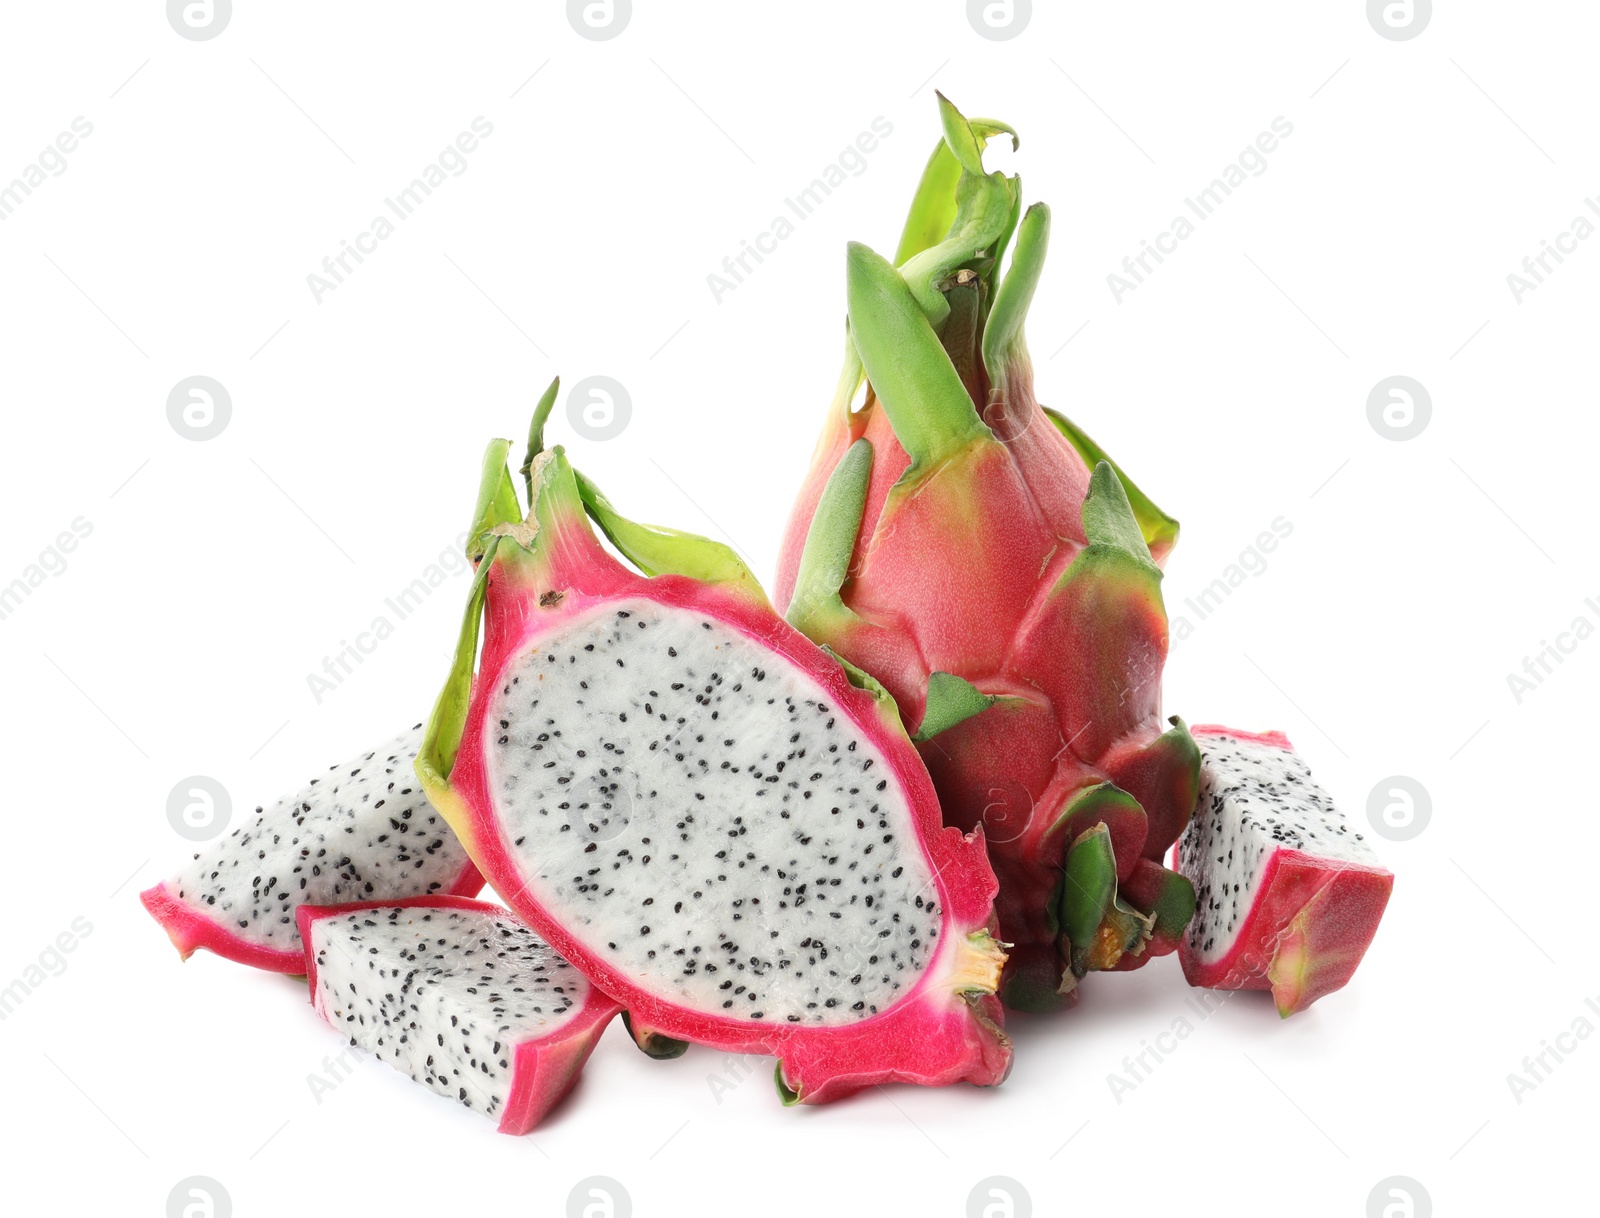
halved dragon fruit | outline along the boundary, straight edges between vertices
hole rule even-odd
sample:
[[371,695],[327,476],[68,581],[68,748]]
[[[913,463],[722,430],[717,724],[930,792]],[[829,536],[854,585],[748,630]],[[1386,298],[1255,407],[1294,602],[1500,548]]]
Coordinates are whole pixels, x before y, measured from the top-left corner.
[[1192,729],[1202,753],[1199,807],[1175,851],[1176,867],[1194,883],[1197,909],[1178,951],[1190,984],[1223,989],[1271,989],[1280,1014],[1287,1017],[1347,983],[1372,941],[1391,892],[1393,877],[1312,777],[1310,770],[1282,733],[1251,734],[1209,724]]
[[459,898],[418,898],[330,907],[301,905],[295,916],[305,947],[305,967],[314,1008],[355,1046],[366,1049],[434,1091],[493,1118],[503,1134],[526,1134],[569,1092],[604,1029],[620,1008],[503,907]]
[[[429,726],[417,773],[493,886],[540,935],[632,1014],[638,1028],[731,1051],[777,1054],[779,1090],[787,1102],[823,1102],[881,1081],[996,1084],[1008,1073],[1011,1055],[994,992],[1005,955],[990,933],[995,882],[980,837],[941,827],[935,792],[885,692],[854,685],[844,666],[781,621],[733,552],[705,539],[628,522],[554,450],[543,451],[543,401],[530,437],[527,516],[490,529],[453,668]],[[506,440],[491,444],[480,503],[510,485]],[[594,536],[586,512],[644,576],[614,559]]]
[[142,893],[141,899],[186,960],[199,947],[243,964],[295,975],[304,969],[304,954],[294,912],[299,906],[440,895],[474,896],[484,883],[450,828],[429,804],[412,768],[423,736],[420,725],[330,770],[329,774],[255,812],[254,819],[195,853],[191,862],[172,878]]

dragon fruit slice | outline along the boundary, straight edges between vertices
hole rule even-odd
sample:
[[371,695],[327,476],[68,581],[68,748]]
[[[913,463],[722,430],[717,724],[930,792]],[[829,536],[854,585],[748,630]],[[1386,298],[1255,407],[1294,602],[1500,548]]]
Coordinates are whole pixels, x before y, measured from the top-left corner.
[[[1091,805],[1118,798],[1108,823],[1119,881],[1129,880],[1141,858],[1158,865],[1193,813],[1199,754],[1181,721],[1162,722],[1159,686],[1168,643],[1159,567],[1178,530],[1075,425],[1038,405],[1023,328],[1045,257],[1051,214],[1041,203],[1022,211],[1019,180],[983,170],[983,145],[1009,127],[991,120],[967,120],[941,96],[944,138],[929,161],[893,265],[862,245],[851,245],[847,265],[851,347],[824,433],[788,525],[779,567],[778,600],[792,625],[881,681],[899,705],[938,790],[946,823],[969,831],[982,824],[1001,887],[998,905],[1001,936],[1015,945],[1002,992],[1009,1006],[1053,1010],[1076,1000],[1071,949],[1061,947],[1054,894],[1074,840],[1097,822]],[[816,547],[827,547],[841,596],[807,596],[803,570]],[[1124,952],[1114,967],[1133,967],[1154,953]],[[830,499],[851,508],[827,523],[821,508]],[[1110,961],[1113,953],[1080,953],[1080,961]]]
[[273,971],[296,974],[304,970],[304,952],[294,912],[302,905],[448,895],[473,897],[484,884],[452,830],[430,806],[413,771],[423,732],[420,725],[310,781],[303,789],[256,810],[253,820],[201,849],[177,875],[141,894],[141,899],[185,959],[202,947],[233,961]]
[[[572,469],[560,447],[544,451],[541,410],[530,435],[527,520],[493,529],[473,587],[454,667],[437,705],[417,768],[428,792],[497,891],[554,948],[654,1033],[732,1051],[773,1054],[785,1102],[824,1102],[881,1081],[999,1083],[1012,1057],[993,993],[1005,955],[990,933],[995,882],[980,837],[940,827],[935,793],[886,693],[854,685],[845,668],[778,618],[741,562],[725,547],[685,534],[630,523]],[[494,442],[485,465],[485,484],[502,484],[508,441]],[[620,563],[598,543],[586,511],[640,572]]]
[[526,1134],[570,1091],[603,1030],[620,1008],[504,908],[468,899],[427,897],[328,907],[301,905],[296,914],[312,1001],[317,1012],[359,1046],[438,1093],[497,1120],[500,1133]]
[[1193,882],[1199,908],[1178,950],[1185,974],[1192,985],[1228,989],[1270,989],[1280,1014],[1286,1017],[1347,984],[1374,936],[1391,892],[1393,877],[1316,782],[1283,733],[1252,734],[1210,725],[1193,729],[1203,755],[1199,809],[1175,851],[1177,867]]

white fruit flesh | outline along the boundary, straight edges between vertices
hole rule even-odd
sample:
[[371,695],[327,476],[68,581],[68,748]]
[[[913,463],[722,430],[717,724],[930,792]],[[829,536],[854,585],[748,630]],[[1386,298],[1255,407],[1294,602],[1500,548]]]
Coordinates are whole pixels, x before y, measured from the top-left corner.
[[294,910],[301,904],[326,905],[444,893],[458,882],[468,864],[458,840],[426,800],[412,768],[423,734],[420,726],[374,750],[330,769],[329,773],[267,807],[258,807],[243,826],[206,845],[166,886],[170,893],[246,942],[274,949],[297,952],[301,946]]
[[420,907],[369,908],[317,918],[310,933],[317,972],[316,1008],[357,1047],[364,1048],[433,1090],[487,1115],[500,1118],[510,1089],[515,1048],[521,1042],[550,1035],[571,1019],[590,994],[588,982],[535,934],[509,918],[481,911]]
[[1280,849],[1298,850],[1315,858],[1370,867],[1381,866],[1373,850],[1316,783],[1307,764],[1295,753],[1268,743],[1221,734],[1195,735],[1203,753],[1197,810],[1178,847],[1179,868],[1196,886],[1197,909],[1187,931],[1188,945],[1203,964],[1225,958],[1254,906],[1263,869],[1270,855]]
[[940,926],[936,885],[897,784],[882,753],[813,680],[737,631],[689,610],[640,599],[613,603],[565,622],[508,664],[486,723],[489,780],[501,830],[529,894],[597,957],[673,1004],[733,1018],[811,1026],[840,1025],[871,1017],[909,992],[936,953]]

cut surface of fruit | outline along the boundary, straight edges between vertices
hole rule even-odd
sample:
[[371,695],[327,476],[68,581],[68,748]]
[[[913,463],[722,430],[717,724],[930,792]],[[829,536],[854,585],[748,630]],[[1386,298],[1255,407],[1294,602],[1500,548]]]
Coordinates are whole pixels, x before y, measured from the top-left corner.
[[[868,1019],[914,988],[938,950],[941,918],[930,861],[919,847],[904,791],[890,789],[894,774],[882,748],[852,724],[827,690],[754,640],[704,613],[628,597],[570,617],[559,632],[542,635],[507,664],[486,716],[504,729],[488,743],[488,779],[496,816],[530,900],[565,909],[564,925],[586,948],[624,975],[660,971],[673,1000],[700,1011],[813,1025],[840,1025]],[[853,943],[871,943],[873,958],[853,980],[825,963]]]
[[1175,865],[1194,885],[1197,910],[1178,948],[1183,967],[1191,984],[1228,989],[1270,989],[1283,1016],[1302,1009],[1348,982],[1374,936],[1392,888],[1393,877],[1333,803],[1282,733],[1253,734],[1210,725],[1192,729],[1202,754],[1199,806],[1175,853]]
[[305,961],[294,911],[302,904],[329,904],[435,895],[474,896],[484,884],[455,835],[428,802],[412,768],[423,734],[421,725],[336,767],[296,792],[256,810],[245,824],[201,848],[177,875],[140,895],[148,911],[161,923],[184,958],[201,947],[238,962],[285,973],[301,973]]
[[496,1120],[502,1133],[525,1134],[569,1091],[603,1029],[620,1008],[503,907],[463,899],[425,898],[334,907],[300,906],[296,917],[306,949],[306,968],[314,1009],[350,1040],[436,1092]]

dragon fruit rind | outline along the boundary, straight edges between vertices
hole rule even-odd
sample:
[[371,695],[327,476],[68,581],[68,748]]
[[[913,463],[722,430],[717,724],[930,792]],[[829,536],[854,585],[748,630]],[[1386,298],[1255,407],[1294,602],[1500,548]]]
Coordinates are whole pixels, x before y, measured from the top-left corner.
[[1199,809],[1174,853],[1177,867],[1193,882],[1199,907],[1178,950],[1190,984],[1215,988],[1270,990],[1281,1016],[1293,1014],[1347,983],[1374,937],[1394,882],[1362,835],[1351,827],[1282,733],[1253,734],[1210,725],[1193,729],[1203,755]]
[[[855,243],[847,258],[850,345],[846,365],[814,463],[791,516],[780,561],[777,599],[794,625],[882,683],[897,702],[937,788],[946,822],[968,831],[983,826],[999,885],[1001,937],[1015,945],[1002,993],[1008,1004],[1037,1011],[1069,1004],[1083,969],[1134,967],[1175,944],[1184,884],[1161,864],[1195,806],[1198,753],[1182,721],[1161,719],[1160,681],[1168,643],[1158,564],[1176,538],[1177,523],[1161,513],[1079,429],[1037,403],[1023,324],[1042,270],[1051,216],[1042,203],[1022,211],[1019,180],[982,169],[986,139],[1011,129],[990,120],[966,120],[941,96],[944,136],[925,173],[894,263]],[[1086,850],[1110,849],[1117,884],[1129,882],[1142,860],[1151,866],[1119,900],[1139,914],[1149,933],[1107,932],[1084,944],[1062,934],[1061,886],[1075,841],[1103,822],[1107,837]],[[1163,912],[1137,907],[1138,899],[1161,900]]]
[[[544,440],[536,417],[526,471],[530,512],[490,530],[453,668],[431,722],[417,772],[493,887],[544,938],[647,1030],[727,1050],[777,1055],[777,1082],[785,1102],[822,1102],[882,1081],[998,1084],[1011,1063],[994,993],[1004,955],[991,932],[995,883],[980,836],[940,826],[935,792],[889,698],[782,622],[732,551],[703,539],[628,522]],[[490,447],[485,484],[504,478],[505,441]],[[590,527],[590,515],[640,574],[606,552]]]

